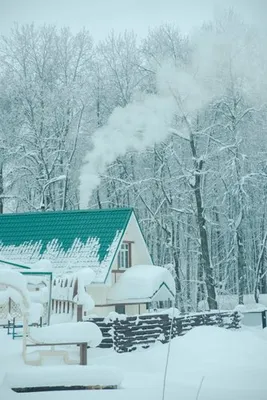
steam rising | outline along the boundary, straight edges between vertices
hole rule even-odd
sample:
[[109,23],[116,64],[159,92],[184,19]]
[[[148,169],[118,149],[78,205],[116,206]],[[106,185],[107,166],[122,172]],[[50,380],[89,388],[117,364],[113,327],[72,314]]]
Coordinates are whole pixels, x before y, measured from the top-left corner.
[[226,96],[231,91],[253,100],[253,105],[259,106],[266,101],[267,91],[267,56],[265,41],[265,37],[251,31],[236,19],[235,15],[228,15],[225,19],[211,27],[204,29],[194,39],[194,51],[191,64],[186,70],[176,66],[171,62],[166,61],[157,72],[157,95],[143,95],[142,99],[129,104],[124,108],[116,108],[109,119],[107,125],[97,130],[93,136],[93,150],[87,153],[80,177],[80,208],[86,208],[92,192],[99,184],[107,165],[115,161],[117,157],[125,154],[130,150],[143,151],[147,148],[165,139],[176,127],[172,125],[175,114],[187,116],[194,113],[219,96]]

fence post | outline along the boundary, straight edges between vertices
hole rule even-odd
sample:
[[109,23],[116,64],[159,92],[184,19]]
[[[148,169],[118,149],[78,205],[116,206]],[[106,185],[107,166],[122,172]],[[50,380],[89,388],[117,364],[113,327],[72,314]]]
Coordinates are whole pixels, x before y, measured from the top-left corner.
[[87,365],[87,343],[81,343],[80,346],[80,365]]
[[77,305],[77,322],[81,322],[83,319],[83,306],[81,305]]
[[120,346],[118,334],[118,327],[119,323],[118,325],[119,320],[117,319],[116,318],[113,322],[113,347],[116,352],[120,352]]
[[265,310],[261,312],[262,316],[262,327],[263,329],[266,328],[266,310]]
[[177,332],[177,336],[180,336],[182,333],[182,319],[178,318],[176,318],[176,324]]

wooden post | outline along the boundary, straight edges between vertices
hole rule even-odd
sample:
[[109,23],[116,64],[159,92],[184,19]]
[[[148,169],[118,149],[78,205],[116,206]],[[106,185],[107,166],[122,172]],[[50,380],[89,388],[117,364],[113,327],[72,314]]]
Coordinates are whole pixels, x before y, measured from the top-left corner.
[[80,346],[80,365],[87,365],[87,343],[81,343]]
[[52,305],[52,274],[50,275],[49,286],[49,294],[48,307],[47,324],[48,325],[50,325],[51,314],[52,310],[51,311]]
[[266,328],[266,310],[264,311],[262,311],[261,315],[262,313],[262,327],[263,329]]
[[15,316],[13,319],[12,334],[12,339],[16,338],[15,337]]
[[77,305],[77,322],[79,322],[83,320],[83,306],[81,305]]

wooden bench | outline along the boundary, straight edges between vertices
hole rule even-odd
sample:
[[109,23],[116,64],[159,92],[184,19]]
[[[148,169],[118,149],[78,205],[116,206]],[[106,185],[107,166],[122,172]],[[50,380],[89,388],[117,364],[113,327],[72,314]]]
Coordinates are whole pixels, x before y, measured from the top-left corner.
[[[80,348],[80,360],[79,364],[82,365],[87,365],[87,342],[81,342],[75,341],[77,342],[56,343],[40,343],[28,344],[25,346],[30,347],[42,347],[47,346],[53,348],[53,350],[47,352],[43,351],[43,355],[51,356],[58,355],[62,355],[64,359],[65,363],[72,364],[72,362],[69,358],[67,354],[67,351],[61,351],[61,352],[54,350],[55,346],[69,346],[73,345],[81,347]],[[74,364],[77,361],[73,361]]]
[[[88,322],[78,322],[74,323],[67,323],[54,325],[41,328],[33,328],[29,330],[27,336],[24,340],[23,353],[23,357],[26,364],[35,365],[42,365],[42,356],[63,356],[64,362],[68,364],[76,364],[78,361],[70,359],[68,350],[56,350],[55,346],[68,346],[72,345],[79,346],[80,350],[80,365],[87,365],[87,347],[96,347],[102,342],[102,334],[99,328],[95,324]],[[39,357],[35,360],[30,360],[27,353],[27,348],[32,347],[50,347],[50,350],[37,350]]]
[[15,392],[19,393],[32,392],[55,391],[68,390],[93,390],[116,389],[120,386],[123,378],[121,371],[115,368],[97,365],[83,366],[76,365],[74,366],[57,366],[41,367],[22,370],[15,370],[6,373],[3,382],[4,386],[11,389]]

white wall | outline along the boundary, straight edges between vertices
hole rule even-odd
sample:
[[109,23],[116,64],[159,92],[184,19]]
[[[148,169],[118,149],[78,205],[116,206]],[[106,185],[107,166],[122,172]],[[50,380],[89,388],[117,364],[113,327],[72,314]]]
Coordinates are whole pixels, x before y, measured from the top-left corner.
[[109,288],[105,285],[98,285],[92,284],[87,287],[87,292],[93,299],[96,305],[105,305],[107,302],[107,292]]
[[[132,215],[129,222],[123,237],[122,241],[129,241],[133,242],[132,245],[132,266],[137,265],[153,265],[152,260],[140,229],[134,214]],[[112,269],[117,269],[117,256],[112,265]]]
[[113,306],[108,306],[104,307],[96,307],[88,314],[93,314],[98,316],[103,317],[107,316],[110,312],[114,312],[115,311],[115,307]]
[[146,304],[142,304],[138,305],[139,304],[134,304],[132,305],[126,305],[125,310],[126,315],[140,315],[145,313],[146,311]]
[[164,301],[169,300],[167,299],[173,300],[174,298],[170,292],[165,285],[163,285],[156,294],[153,298],[152,301]]
[[[145,242],[134,214],[132,214],[122,240],[123,241],[128,241],[132,242],[132,266],[137,265],[152,265],[152,261]],[[106,284],[100,285],[93,285],[88,286],[87,291],[92,297],[96,305],[107,305],[107,294],[109,289],[115,282],[115,272],[112,274],[112,270],[118,270],[117,260],[117,256],[113,262],[109,276],[107,280]],[[95,314],[102,316],[108,315],[110,311],[115,311],[115,306],[108,306],[106,307],[95,307],[90,313]],[[138,305],[126,305],[126,314],[131,315],[139,314],[139,309]],[[141,313],[146,312],[146,305],[142,304],[140,307]],[[118,281],[120,275],[116,273],[116,280]]]

